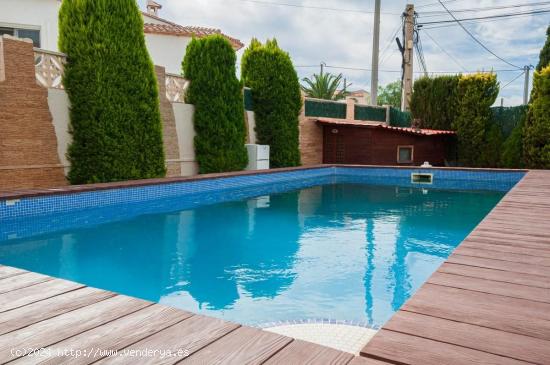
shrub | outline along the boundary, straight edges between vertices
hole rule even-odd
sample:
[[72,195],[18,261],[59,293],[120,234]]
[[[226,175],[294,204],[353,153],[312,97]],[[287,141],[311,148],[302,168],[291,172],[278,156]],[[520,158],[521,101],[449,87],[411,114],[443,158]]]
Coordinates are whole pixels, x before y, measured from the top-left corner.
[[59,49],[68,55],[63,81],[71,103],[70,118],[70,129],[73,141],[69,148],[68,155],[71,165],[69,176],[70,183],[86,183],[160,177],[165,175],[165,166],[157,85],[153,65],[146,48],[143,32],[143,21],[135,0],[64,0],[59,13]]
[[196,135],[194,142],[195,151],[200,173],[219,172],[241,170],[247,166],[247,153],[244,145],[246,136],[242,87],[236,76],[236,54],[228,40],[220,35],[214,35],[199,39],[193,39],[188,46],[182,66],[185,77],[191,82],[185,100],[195,106],[194,124]]
[[546,32],[547,36],[546,42],[540,52],[539,59],[539,61],[536,68],[537,71],[540,71],[547,66],[550,65],[550,25],[549,25]]
[[511,168],[523,168],[523,135],[524,121],[522,120],[512,131],[510,135],[506,140],[503,145],[501,164],[502,167]]
[[454,121],[452,127],[457,132],[458,142],[458,156],[460,164],[468,166],[483,166],[488,163],[492,163],[495,146],[486,147],[487,142],[494,143],[496,142],[495,132],[489,133],[492,128],[490,121],[491,119],[491,106],[495,101],[499,91],[497,79],[495,74],[479,74],[466,75],[461,77],[458,82],[457,94],[458,98],[458,105],[457,116]]
[[420,120],[420,127],[424,128],[448,130],[452,128],[453,121],[456,116],[458,102],[457,95],[457,90],[460,76],[441,76],[433,78],[427,77],[423,77],[417,80],[414,84],[410,106],[412,118]]
[[532,168],[541,168],[546,169],[550,168],[550,64],[534,75],[534,82],[532,98],[532,103],[530,104],[524,130],[524,157],[527,167]]
[[296,166],[300,164],[299,138],[298,119],[302,104],[299,79],[288,54],[279,48],[275,39],[269,40],[263,46],[258,40],[253,39],[249,47],[245,50],[242,60],[242,79],[245,85],[251,88],[256,122],[256,132],[258,143],[270,145],[271,163],[272,167],[281,167]]

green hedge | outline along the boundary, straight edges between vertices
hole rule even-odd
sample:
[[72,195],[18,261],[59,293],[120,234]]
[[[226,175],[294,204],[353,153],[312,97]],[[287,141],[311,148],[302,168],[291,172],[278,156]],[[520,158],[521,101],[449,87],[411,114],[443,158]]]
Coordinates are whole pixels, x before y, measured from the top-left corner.
[[375,107],[364,105],[355,105],[355,120],[375,121],[386,122],[386,108]]
[[275,39],[269,40],[263,46],[258,40],[253,39],[249,47],[245,50],[242,60],[242,78],[246,86],[251,88],[254,107],[256,127],[255,127],[258,143],[270,145],[270,163],[273,168],[295,166],[300,165],[299,137],[298,120],[302,104],[299,80],[289,55],[279,48]]
[[459,103],[457,98],[458,84],[461,76],[455,76],[423,77],[415,81],[410,106],[412,117],[414,119],[418,119],[422,128],[449,130],[456,116]]
[[70,129],[73,139],[68,151],[71,167],[68,177],[72,184],[115,181],[159,177],[165,176],[165,166],[157,84],[152,63],[145,45],[142,16],[134,0],[64,0],[59,13],[59,49],[68,55],[63,81],[70,103]]
[[412,123],[412,119],[411,114],[410,112],[403,112],[400,110],[393,107],[391,107],[390,110],[390,124],[391,126],[402,127],[411,127]]
[[326,102],[317,100],[305,99],[305,116],[310,117],[320,117],[333,118],[346,119],[346,103],[330,102]]
[[459,79],[457,92],[458,98],[458,104],[457,115],[452,126],[457,133],[458,141],[458,158],[461,165],[473,167],[496,167],[500,161],[500,145],[502,141],[499,128],[491,122],[492,115],[490,107],[494,104],[499,91],[496,75],[491,73],[487,74],[477,73],[479,74],[465,75]]
[[491,108],[492,116],[491,121],[496,124],[501,128],[502,134],[504,138],[508,138],[511,134],[515,127],[521,123],[524,119],[526,115],[528,109],[528,105],[519,105],[521,106],[507,107],[495,107]]
[[524,132],[524,157],[527,167],[531,168],[546,169],[550,169],[550,65],[534,73],[532,100],[526,120]]
[[246,167],[248,160],[245,146],[246,132],[244,118],[244,107],[241,82],[236,78],[236,54],[229,41],[219,34],[199,39],[194,38],[188,46],[182,66],[184,76],[191,82],[186,95],[186,102],[195,105],[194,124],[196,134],[194,145],[200,173],[220,172],[241,170]]

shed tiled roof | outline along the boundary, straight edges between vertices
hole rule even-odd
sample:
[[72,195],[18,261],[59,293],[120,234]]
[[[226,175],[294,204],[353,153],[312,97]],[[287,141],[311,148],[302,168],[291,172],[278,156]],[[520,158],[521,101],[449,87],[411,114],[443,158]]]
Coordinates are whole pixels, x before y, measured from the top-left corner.
[[431,136],[438,135],[455,135],[457,132],[446,130],[442,130],[424,129],[408,127],[400,127],[390,126],[383,123],[378,122],[374,122],[354,120],[339,119],[325,118],[310,118],[315,121],[321,124],[330,125],[350,126],[368,128],[377,128],[391,130],[404,133],[419,135]]
[[220,34],[230,41],[233,47],[237,50],[241,49],[244,45],[240,40],[231,37],[222,33],[221,30],[212,28],[189,26],[182,26],[148,14],[145,15],[149,16],[167,23],[165,24],[144,23],[144,32],[151,34],[160,34],[180,36],[200,38],[215,34]]

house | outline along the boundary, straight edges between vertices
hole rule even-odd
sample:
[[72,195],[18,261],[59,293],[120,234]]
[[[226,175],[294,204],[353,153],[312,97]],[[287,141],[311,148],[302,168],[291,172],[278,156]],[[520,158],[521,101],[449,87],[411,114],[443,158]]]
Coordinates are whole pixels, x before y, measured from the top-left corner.
[[434,166],[444,166],[454,143],[456,135],[454,131],[435,130],[389,126],[385,123],[379,123],[354,120],[323,118],[313,118],[312,122],[315,122],[323,128],[323,163],[332,164],[385,165],[410,166],[417,166],[427,161]]
[[[159,12],[162,6],[151,0],[147,0],[146,11],[142,13],[144,24],[144,31],[146,44],[154,64],[165,67],[168,73],[181,74],[181,63],[184,57],[186,48],[193,37],[203,37],[214,34],[220,34],[227,38],[237,51],[244,46],[242,42],[224,34],[218,29],[179,25],[159,17]],[[58,16],[61,0],[0,0],[0,35],[7,34],[21,38],[32,38],[35,47],[51,51],[58,51]]]
[[356,104],[369,105],[371,104],[370,95],[371,94],[367,91],[362,89],[361,90],[351,91],[350,90],[349,95],[346,96],[346,101],[351,99],[355,101]]
[[242,42],[236,39],[224,34],[218,29],[190,26],[182,26],[159,17],[159,10],[163,7],[154,1],[148,0],[146,12],[143,12],[144,24],[144,30],[147,47],[155,65],[166,67],[166,72],[170,73],[181,74],[181,63],[184,57],[186,48],[193,37],[199,38],[214,34],[220,34],[229,40],[235,50],[239,50],[244,46]]

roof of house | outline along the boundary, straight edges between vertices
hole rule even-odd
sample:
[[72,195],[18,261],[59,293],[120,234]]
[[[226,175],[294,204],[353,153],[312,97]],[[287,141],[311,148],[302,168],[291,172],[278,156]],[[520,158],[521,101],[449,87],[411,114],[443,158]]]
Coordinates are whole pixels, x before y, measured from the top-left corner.
[[431,136],[440,135],[455,135],[457,132],[446,130],[441,130],[425,129],[409,127],[400,127],[390,126],[380,122],[363,121],[355,120],[338,119],[328,118],[309,118],[318,123],[326,125],[345,126],[349,126],[367,128],[376,128],[396,131],[398,132],[417,135]]
[[237,50],[241,49],[245,45],[239,40],[222,33],[220,29],[191,26],[182,26],[149,13],[143,12],[144,16],[153,18],[164,23],[164,24],[147,23],[145,18],[144,29],[144,33],[154,34],[169,35],[191,37],[195,37],[200,38],[215,34],[219,34],[229,40],[233,47]]

